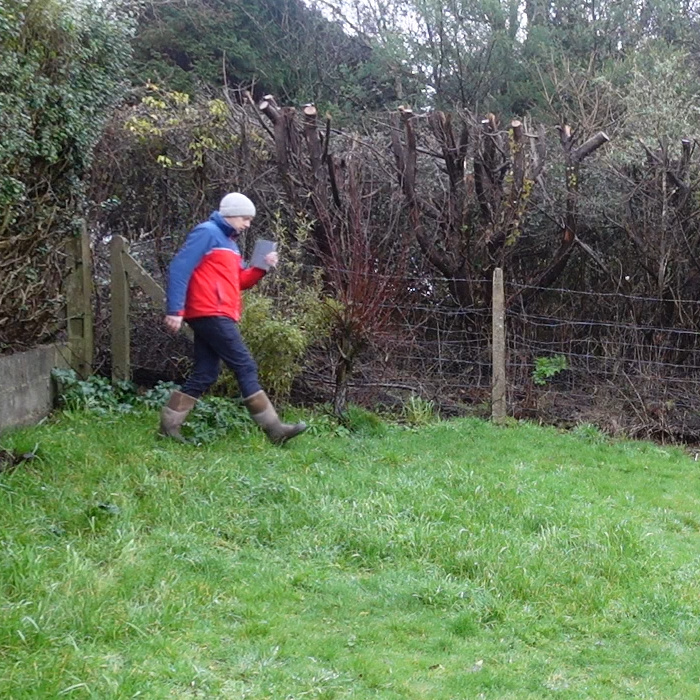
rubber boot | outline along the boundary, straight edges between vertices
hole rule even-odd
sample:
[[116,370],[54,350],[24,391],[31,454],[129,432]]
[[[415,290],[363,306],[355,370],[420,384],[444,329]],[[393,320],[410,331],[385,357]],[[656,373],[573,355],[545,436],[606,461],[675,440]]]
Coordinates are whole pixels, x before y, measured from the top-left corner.
[[162,409],[160,419],[160,435],[172,438],[180,442],[186,442],[186,439],[181,435],[180,429],[184,422],[188,414],[194,406],[197,400],[193,397],[179,391],[174,391],[171,395],[168,402]]
[[307,428],[306,424],[302,422],[295,424],[285,424],[280,421],[278,415],[264,391],[261,390],[243,400],[253,420],[265,433],[270,441],[275,444],[281,444],[301,433]]

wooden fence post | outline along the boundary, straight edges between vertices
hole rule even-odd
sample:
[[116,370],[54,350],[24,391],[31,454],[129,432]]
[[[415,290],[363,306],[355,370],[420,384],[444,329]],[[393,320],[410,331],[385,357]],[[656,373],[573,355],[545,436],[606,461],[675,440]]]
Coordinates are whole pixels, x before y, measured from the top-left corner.
[[507,411],[506,398],[505,338],[505,302],[503,276],[503,269],[495,268],[493,274],[492,315],[492,420],[496,423],[501,423],[505,420]]
[[130,360],[129,296],[129,283],[123,259],[123,254],[125,247],[125,240],[120,235],[113,235],[111,242],[110,254],[111,272],[111,341],[112,381],[131,379]]
[[70,357],[70,365],[83,380],[91,375],[94,350],[94,318],[92,304],[92,271],[89,241],[87,227],[83,225],[79,236],[69,241],[67,249],[68,260],[71,270],[66,287],[66,307],[68,342]]
[[[111,343],[112,365],[112,381],[131,379],[130,355],[130,331],[129,316],[130,280],[141,288],[164,313],[166,293],[162,286],[130,255],[127,241],[121,236],[116,235],[112,237],[110,254],[111,266]],[[194,339],[192,328],[183,326],[182,332],[190,341]]]

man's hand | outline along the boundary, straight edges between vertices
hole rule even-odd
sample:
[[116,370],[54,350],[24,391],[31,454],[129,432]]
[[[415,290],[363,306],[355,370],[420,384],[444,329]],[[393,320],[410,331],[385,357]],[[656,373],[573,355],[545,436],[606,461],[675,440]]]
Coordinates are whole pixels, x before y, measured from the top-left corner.
[[165,325],[171,332],[176,333],[180,330],[183,320],[183,316],[166,315],[164,321]]
[[271,267],[276,267],[279,261],[279,254],[275,251],[271,251],[273,252],[268,253],[264,258],[265,263]]

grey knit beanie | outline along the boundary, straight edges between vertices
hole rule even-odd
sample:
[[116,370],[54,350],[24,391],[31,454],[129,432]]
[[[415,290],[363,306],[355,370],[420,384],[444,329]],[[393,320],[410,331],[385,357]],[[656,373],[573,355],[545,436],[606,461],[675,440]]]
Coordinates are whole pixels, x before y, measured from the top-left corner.
[[248,217],[254,217],[256,214],[256,210],[252,201],[242,193],[234,192],[224,196],[220,203],[219,212],[223,217],[237,217],[241,216]]

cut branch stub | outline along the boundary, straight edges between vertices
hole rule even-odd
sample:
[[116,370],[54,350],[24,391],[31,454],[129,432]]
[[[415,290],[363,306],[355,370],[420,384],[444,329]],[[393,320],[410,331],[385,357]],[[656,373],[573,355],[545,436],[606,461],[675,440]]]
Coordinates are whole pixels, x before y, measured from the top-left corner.
[[[454,264],[450,255],[439,250],[431,236],[427,233],[422,221],[421,213],[415,190],[417,150],[415,130],[412,123],[413,111],[401,106],[396,113],[391,114],[391,145],[395,157],[398,179],[409,208],[409,219],[412,230],[423,253],[430,262],[448,279],[455,276]],[[402,126],[406,137],[406,147],[402,142],[400,136],[402,130]]]
[[404,184],[405,176],[405,159],[404,148],[400,138],[401,129],[398,117],[395,113],[390,116],[392,129],[391,130],[391,140],[392,150],[394,154],[399,181],[399,184],[406,195]]
[[565,124],[558,127],[560,134],[560,140],[565,152],[568,153],[572,150],[573,142],[573,133],[571,127]]
[[512,147],[511,152],[513,176],[513,191],[516,192],[521,189],[525,170],[525,160],[523,144],[523,124],[518,120],[513,120],[511,124]]
[[334,157],[332,155],[328,155],[326,160],[329,176],[329,180],[334,203],[339,209],[342,205],[338,181],[337,169]]
[[464,157],[462,154],[462,148],[457,146],[455,136],[452,128],[451,115],[439,111],[431,114],[428,120],[432,130],[441,148],[443,157],[448,174],[451,188],[454,191],[461,183],[463,179],[464,167]]
[[601,131],[586,141],[573,152],[572,157],[575,162],[581,162],[581,161],[610,140],[606,133]]
[[407,195],[410,191],[409,200],[411,204],[415,204],[416,197],[415,192],[417,153],[417,143],[415,131],[412,119],[414,115],[410,108],[404,108],[398,107],[405,130],[407,149],[405,163],[405,182],[407,186]]
[[494,214],[492,225],[485,238],[491,259],[495,261],[499,253],[503,254],[503,247],[506,242],[515,242],[520,232],[521,211],[526,193],[524,183],[526,168],[524,141],[524,126],[520,120],[512,120],[510,128],[510,160],[504,157],[501,167],[506,174],[510,170],[510,176],[501,179],[492,186],[492,199],[489,204]]
[[544,125],[540,124],[537,131],[537,135],[531,137],[531,147],[533,163],[532,174],[532,179],[537,180],[541,175],[544,169],[547,154],[546,147],[546,134]]
[[[415,182],[416,178],[417,147],[415,131],[412,120],[413,112],[410,108],[400,106],[398,109],[400,121],[392,114],[392,149],[394,153],[401,186],[407,199],[408,204],[412,208],[416,206]],[[404,147],[399,136],[401,124],[406,138],[406,146]]]
[[317,125],[317,111],[315,106],[311,104],[306,104],[303,109],[304,136],[306,140],[309,153],[312,170],[313,188],[317,194],[325,199],[325,194],[319,186],[322,167],[322,146]]
[[495,114],[489,113],[486,118],[482,121],[482,139],[481,158],[485,169],[485,173],[491,183],[495,182],[498,178],[502,163],[503,148],[499,141],[499,137],[497,132],[498,126]]
[[566,187],[567,192],[565,218],[559,246],[551,262],[529,282],[532,288],[526,292],[516,294],[509,300],[509,304],[520,295],[523,304],[536,293],[536,288],[549,286],[559,277],[565,268],[570,257],[577,239],[577,203],[579,183],[579,166],[582,161],[603,145],[609,141],[609,137],[604,132],[600,132],[588,139],[578,148],[574,149],[575,133],[568,124],[559,127],[561,143],[564,151]]
[[486,118],[481,121],[481,130],[478,148],[474,158],[474,184],[478,202],[483,217],[491,226],[495,225],[497,213],[500,207],[501,201],[503,180],[508,169],[509,163],[501,136],[497,131],[498,125],[495,115],[489,113]]
[[275,126],[279,120],[279,110],[274,102],[269,95],[259,102],[258,107],[268,118]]
[[332,117],[329,111],[325,116],[326,120],[325,131],[325,137],[323,141],[323,147],[322,162],[326,161],[328,157],[330,141],[331,131]]

